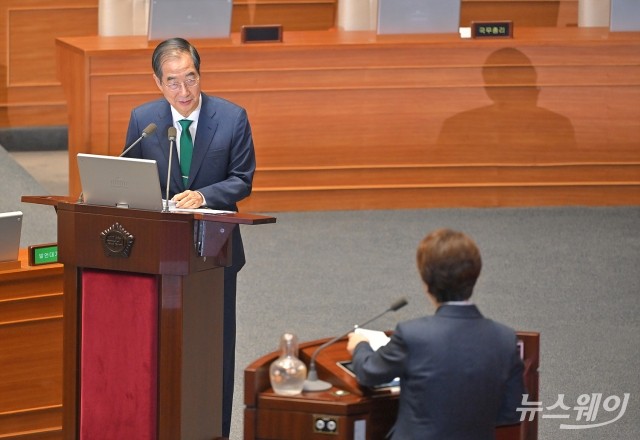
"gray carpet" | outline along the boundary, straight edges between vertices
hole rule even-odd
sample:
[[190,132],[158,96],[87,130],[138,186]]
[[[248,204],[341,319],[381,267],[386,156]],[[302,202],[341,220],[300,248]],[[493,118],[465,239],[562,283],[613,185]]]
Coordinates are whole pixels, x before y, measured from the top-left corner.
[[57,240],[56,214],[53,208],[44,206],[21,203],[21,195],[48,195],[48,192],[11,157],[0,144],[0,191],[3,196],[0,200],[0,212],[19,211],[24,212],[21,241],[21,247],[27,247],[28,245],[53,242]]
[[[282,332],[293,331],[302,341],[336,335],[386,309],[397,297],[406,296],[410,304],[396,313],[386,316],[367,327],[381,330],[392,329],[397,321],[434,312],[425,299],[415,267],[414,256],[417,243],[431,229],[444,226],[462,230],[474,237],[483,254],[484,268],[473,298],[485,314],[519,329],[541,332],[541,398],[544,407],[554,405],[560,393],[565,395],[564,404],[573,407],[581,394],[602,393],[603,397],[631,393],[626,412],[619,421],[603,427],[570,431],[559,429],[560,423],[575,423],[577,411],[565,411],[573,420],[540,419],[540,440],[591,439],[635,440],[640,437],[640,350],[640,206],[601,208],[573,207],[512,209],[461,209],[276,213],[277,224],[242,227],[248,262],[239,277],[238,299],[237,378],[232,439],[242,439],[243,369],[254,359],[276,349]],[[23,245],[55,240],[55,215],[52,209],[20,204],[20,194],[43,194],[42,188],[0,149],[0,184],[5,196],[0,205],[0,211],[19,209],[25,211]],[[613,419],[618,412],[607,413],[601,406],[595,424]]]
[[35,127],[30,126],[26,127],[0,127],[0,145],[5,149],[9,151],[43,151],[66,150],[68,145],[68,131],[67,126],[41,126]]
[[[576,411],[568,411],[573,420],[541,419],[540,440],[589,439],[637,439],[640,435],[640,387],[638,368],[640,364],[640,207],[593,208],[563,207],[558,208],[502,209],[462,209],[287,213],[275,213],[279,220],[274,225],[243,227],[248,262],[239,279],[238,314],[238,371],[260,355],[276,349],[280,334],[289,329],[305,340],[335,335],[387,308],[394,299],[406,295],[410,304],[394,314],[388,315],[368,327],[382,330],[394,328],[395,322],[434,312],[424,296],[415,267],[415,249],[419,240],[430,230],[445,226],[465,231],[475,238],[482,252],[484,267],[473,297],[484,314],[521,330],[541,332],[541,399],[544,406],[554,405],[560,393],[565,395],[564,404],[574,407],[580,394],[603,393],[603,399],[612,395],[631,394],[626,412],[618,422],[597,429],[559,430],[560,423],[575,424]],[[601,409],[594,423],[612,420],[617,412],[607,413]],[[242,382],[237,384],[237,407],[241,408]],[[238,423],[233,438],[240,438],[241,427]]]

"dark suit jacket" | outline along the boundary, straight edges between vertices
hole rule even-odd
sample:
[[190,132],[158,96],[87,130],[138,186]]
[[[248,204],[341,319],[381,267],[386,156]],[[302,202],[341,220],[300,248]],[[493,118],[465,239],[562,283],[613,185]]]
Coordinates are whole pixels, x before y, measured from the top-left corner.
[[512,329],[483,317],[475,305],[441,305],[434,316],[424,317],[399,324],[387,345],[374,352],[368,343],[359,343],[353,352],[353,364],[359,383],[369,386],[387,382],[398,376],[401,380],[398,416],[392,432],[392,439],[449,440],[482,440],[495,439],[495,425],[518,423],[520,418],[517,409],[524,393],[523,366],[516,344],[516,335]]
[[[204,195],[208,208],[237,211],[237,202],[247,197],[251,193],[253,177],[256,165],[251,129],[246,112],[243,108],[221,98],[208,96],[202,93],[202,104],[198,122],[191,167],[187,187],[184,186],[181,175],[177,150],[174,144],[171,167],[169,198],[188,189],[200,191]],[[150,159],[156,160],[158,167],[163,198],[166,194],[166,184],[169,156],[168,130],[173,124],[169,102],[162,98],[135,108],[131,113],[125,145],[131,145],[140,135],[149,123],[154,123],[158,126],[156,132],[145,138],[127,154],[127,157]],[[239,227],[233,231],[233,266],[237,271],[244,265],[245,259]]]

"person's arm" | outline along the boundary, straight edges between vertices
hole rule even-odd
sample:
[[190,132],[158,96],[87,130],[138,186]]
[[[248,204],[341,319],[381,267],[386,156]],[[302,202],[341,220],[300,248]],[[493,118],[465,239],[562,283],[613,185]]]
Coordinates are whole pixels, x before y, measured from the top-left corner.
[[369,339],[365,336],[361,334],[354,332],[350,333],[349,332],[348,338],[349,337],[347,345],[347,351],[352,355],[355,348],[359,343],[364,342],[369,343]]
[[514,347],[511,359],[511,365],[508,378],[502,400],[501,406],[496,425],[507,425],[520,423],[520,413],[516,410],[522,404],[522,397],[525,392],[523,373],[524,369],[523,363],[520,357],[520,352],[517,346],[517,341],[514,334]]
[[388,343],[374,352],[368,342],[354,339],[354,344],[352,357],[353,363],[353,368],[359,383],[366,386],[372,386],[389,382],[403,374],[407,355],[407,348],[403,340],[401,332],[399,328],[397,328]]
[[252,189],[252,183],[256,165],[254,146],[250,124],[245,109],[240,109],[234,122],[227,171],[227,178],[223,180],[201,188],[196,188],[204,197],[207,206],[216,209],[229,209],[241,200],[249,196]]

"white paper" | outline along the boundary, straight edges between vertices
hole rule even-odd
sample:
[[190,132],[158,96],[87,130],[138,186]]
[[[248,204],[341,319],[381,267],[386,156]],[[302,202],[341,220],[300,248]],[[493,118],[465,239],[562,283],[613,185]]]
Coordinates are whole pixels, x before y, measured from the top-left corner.
[[[169,204],[169,212],[197,213],[212,214],[235,214],[235,211],[219,210],[212,209],[208,208],[176,208],[176,202],[170,199]],[[163,199],[163,207],[166,206],[166,199]]]
[[217,210],[206,208],[197,208],[193,209],[183,208],[170,208],[169,211],[170,212],[198,213],[209,214],[233,214],[236,212],[234,211]]
[[390,339],[384,332],[380,331],[370,330],[361,328],[357,328],[353,331],[357,334],[365,336],[369,341],[369,343],[374,351],[388,343]]

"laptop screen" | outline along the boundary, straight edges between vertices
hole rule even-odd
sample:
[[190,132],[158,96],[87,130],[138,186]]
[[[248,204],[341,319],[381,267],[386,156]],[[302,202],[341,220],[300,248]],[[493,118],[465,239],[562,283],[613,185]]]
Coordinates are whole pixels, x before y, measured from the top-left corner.
[[230,34],[232,15],[232,0],[151,0],[150,7],[148,35],[148,40],[162,40],[178,36],[188,39],[205,38],[228,38]]
[[20,243],[23,213],[20,211],[10,212],[0,213],[0,261],[13,261],[18,259]]
[[434,33],[458,33],[460,17],[460,0],[379,0],[377,34],[411,34]]
[[640,0],[611,0],[610,9],[610,30],[614,32],[621,31],[640,31]]
[[77,160],[84,202],[85,204],[148,210],[162,211],[163,203],[158,170],[155,160],[129,158],[78,153]]

